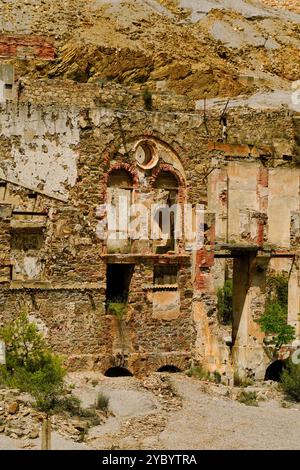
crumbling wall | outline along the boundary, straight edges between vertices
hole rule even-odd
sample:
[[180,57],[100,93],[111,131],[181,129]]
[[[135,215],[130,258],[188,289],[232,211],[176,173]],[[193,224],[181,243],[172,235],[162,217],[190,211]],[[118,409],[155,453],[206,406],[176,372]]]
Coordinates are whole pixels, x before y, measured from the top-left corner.
[[[250,117],[242,111],[231,112],[228,118],[228,143],[220,142],[221,130],[218,113],[211,112],[207,115],[210,135],[208,135],[203,112],[164,110],[162,103],[150,113],[141,108],[141,95],[130,109],[119,108],[119,95],[104,89],[103,104],[94,100],[97,92],[93,86],[85,88],[78,85],[70,90],[63,90],[62,84],[57,84],[58,105],[48,103],[53,99],[49,84],[39,85],[40,97],[34,88],[26,85],[18,101],[1,107],[0,192],[0,272],[1,322],[11,318],[25,305],[29,312],[44,323],[54,350],[66,355],[71,367],[94,367],[102,370],[121,363],[139,374],[169,363],[180,368],[187,367],[192,359],[201,361],[213,370],[218,369],[225,374],[232,372],[228,333],[218,325],[216,317],[216,288],[224,278],[224,263],[215,260],[214,244],[227,234],[227,216],[231,216],[231,238],[237,243],[241,224],[237,219],[236,211],[241,214],[245,210],[266,213],[267,178],[265,168],[281,165],[284,171],[291,163],[283,160],[283,150],[289,145],[293,124],[291,117],[283,110],[268,114],[258,113]],[[154,254],[152,244],[133,243],[129,252],[108,253],[105,239],[101,240],[96,233],[104,214],[99,209],[107,200],[108,174],[112,168],[124,168],[132,174],[136,201],[152,200],[157,172],[155,167],[174,172],[179,178],[178,201],[208,204],[205,226],[205,246],[196,253],[191,253],[182,243],[174,253]],[[134,263],[135,269],[131,282],[126,314],[120,321],[106,310],[106,275],[107,263]],[[153,285],[155,264],[178,265],[178,282],[176,286],[158,287]],[[143,169],[136,160],[137,145],[141,140],[155,143],[159,157],[152,170]],[[265,238],[260,235],[258,223],[256,235],[247,227],[251,237],[243,241],[263,245]],[[248,186],[251,194],[251,207],[240,197]],[[295,220],[295,191],[291,189],[291,213]],[[73,102],[83,89],[81,101]],[[228,194],[227,176],[231,181]],[[212,135],[217,136],[212,146]],[[41,105],[43,97],[48,104]]]

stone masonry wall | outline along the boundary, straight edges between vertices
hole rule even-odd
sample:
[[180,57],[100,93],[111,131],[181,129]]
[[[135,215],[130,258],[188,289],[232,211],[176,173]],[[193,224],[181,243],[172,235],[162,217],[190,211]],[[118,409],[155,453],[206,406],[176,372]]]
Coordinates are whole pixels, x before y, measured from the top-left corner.
[[[106,243],[97,237],[98,207],[107,201],[107,175],[112,166],[136,168],[134,149],[139,138],[153,139],[172,165],[183,168],[186,200],[192,204],[207,203],[207,177],[215,164],[224,164],[231,159],[257,161],[263,166],[292,165],[282,160],[283,155],[293,155],[294,120],[285,109],[267,113],[231,110],[228,116],[228,143],[220,146],[221,130],[218,113],[209,112],[204,123],[203,112],[164,110],[162,102],[151,112],[143,110],[141,97],[129,107],[120,108],[118,92],[77,85],[69,90],[63,90],[62,84],[57,84],[59,106],[52,102],[45,83],[36,90],[26,85],[20,100],[1,107],[0,154],[0,283],[1,323],[13,318],[23,306],[44,326],[54,350],[66,356],[71,367],[94,367],[102,370],[120,363],[139,373],[170,363],[181,368],[186,367],[195,355],[197,333],[193,317],[193,296],[197,296],[197,287],[193,286],[194,270],[200,270],[199,264],[195,265],[190,253],[169,253],[161,257],[142,250],[136,258],[115,254],[114,263],[133,262],[135,266],[125,317],[119,321],[105,311],[106,272],[107,254]],[[155,263],[179,265],[178,286],[180,309],[174,318],[159,318],[153,314],[152,291],[146,288],[153,283],[153,267]],[[21,246],[28,233],[35,233],[37,246]],[[216,295],[211,288],[206,304],[213,305],[212,297]],[[210,322],[217,323],[213,307]],[[76,98],[82,93],[80,100],[74,105]],[[201,266],[204,271],[210,266]]]

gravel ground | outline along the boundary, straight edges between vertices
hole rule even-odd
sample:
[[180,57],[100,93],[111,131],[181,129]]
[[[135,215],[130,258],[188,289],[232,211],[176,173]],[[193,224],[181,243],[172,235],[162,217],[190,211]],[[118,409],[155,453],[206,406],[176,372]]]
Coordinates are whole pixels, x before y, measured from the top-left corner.
[[289,409],[281,408],[275,403],[270,403],[267,407],[265,403],[258,407],[247,406],[228,399],[212,397],[200,391],[200,385],[196,381],[177,376],[173,381],[179,392],[183,397],[183,409],[170,416],[165,429],[159,436],[164,449],[172,450],[183,449],[234,449],[262,449],[266,450],[281,449],[300,449],[300,411],[296,409]]
[[[0,435],[0,450],[24,450],[28,449],[33,450],[37,450],[41,449],[40,439],[30,440],[25,440],[15,439],[5,436]],[[89,449],[85,444],[77,443],[71,440],[72,439],[67,439],[54,432],[51,437],[51,444],[52,450],[87,450]]]
[[[65,450],[88,449],[106,449],[193,450],[207,449],[211,450],[228,449],[300,449],[300,405],[289,404],[290,408],[283,408],[281,404],[282,398],[274,386],[266,384],[261,391],[267,397],[267,401],[259,401],[259,407],[247,406],[225,396],[229,391],[227,387],[214,385],[189,378],[181,374],[155,374],[142,381],[132,377],[107,378],[97,373],[75,373],[70,375],[70,380],[74,385],[74,393],[81,398],[84,405],[88,406],[94,403],[98,392],[104,392],[110,399],[110,415],[104,424],[90,428],[85,443],[77,443],[54,432],[52,436],[52,448]],[[22,440],[0,435],[0,449],[40,449],[40,440]],[[241,390],[234,389],[236,394]]]

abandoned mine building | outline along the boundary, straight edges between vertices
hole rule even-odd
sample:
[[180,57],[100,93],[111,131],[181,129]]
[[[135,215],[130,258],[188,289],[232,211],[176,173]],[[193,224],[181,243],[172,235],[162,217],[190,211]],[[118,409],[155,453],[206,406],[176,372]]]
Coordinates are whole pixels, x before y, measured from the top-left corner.
[[[288,323],[295,328],[296,342],[285,346],[285,355],[300,338],[300,217],[299,114],[288,106],[251,106],[234,99],[197,101],[169,92],[153,91],[149,105],[144,93],[112,83],[80,83],[69,80],[39,79],[23,80],[16,75],[12,65],[4,61],[0,68],[0,317],[2,325],[24,309],[45,333],[53,350],[62,355],[70,369],[93,369],[108,374],[118,372],[141,375],[160,370],[184,370],[199,363],[211,372],[218,371],[225,383],[231,383],[234,372],[261,380],[272,362],[266,351],[264,335],[257,320],[265,309],[268,279],[277,272],[288,279]],[[119,226],[120,237],[109,237],[107,203],[112,208],[120,196],[131,204],[140,204],[150,209],[152,204],[203,206],[203,243],[197,246],[190,244],[183,226],[182,238],[176,238],[173,217],[168,238],[133,237]],[[217,294],[227,279],[232,281],[232,321],[227,324],[219,319]],[[35,53],[52,57],[51,46],[32,43]],[[161,230],[160,219],[155,222]]]

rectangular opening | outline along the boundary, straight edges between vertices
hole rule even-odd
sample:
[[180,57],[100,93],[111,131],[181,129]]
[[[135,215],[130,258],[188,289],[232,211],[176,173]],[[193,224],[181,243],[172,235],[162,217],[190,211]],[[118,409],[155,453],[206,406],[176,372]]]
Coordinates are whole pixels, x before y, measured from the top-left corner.
[[24,230],[16,230],[12,232],[11,247],[14,250],[30,251],[31,250],[41,250],[43,243],[43,233],[40,231]]
[[130,286],[133,273],[134,269],[134,265],[130,264],[107,264],[107,276],[106,299],[106,307],[110,302],[117,303],[121,303],[126,304],[128,300]]
[[154,266],[154,275],[153,282],[154,286],[177,286],[178,269],[178,265],[158,265]]

